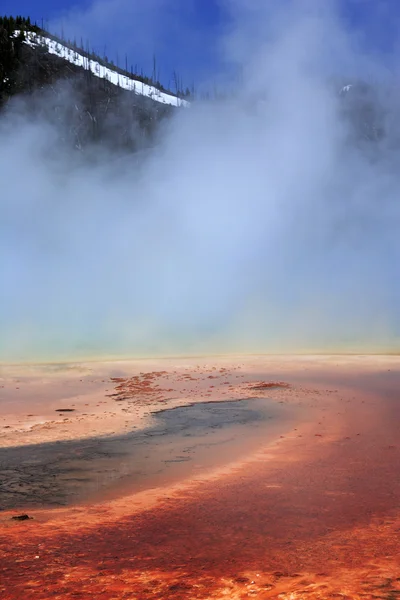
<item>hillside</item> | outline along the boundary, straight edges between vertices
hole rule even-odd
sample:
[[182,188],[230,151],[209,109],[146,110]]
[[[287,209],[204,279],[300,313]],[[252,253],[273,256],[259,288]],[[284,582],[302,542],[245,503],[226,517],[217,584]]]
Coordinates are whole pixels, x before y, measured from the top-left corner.
[[[181,90],[177,76],[175,92],[165,89],[160,82],[128,68],[123,69],[102,58],[70,41],[61,39],[31,23],[29,19],[2,17],[0,21],[0,111],[22,111],[32,117],[46,116],[46,120],[59,127],[62,141],[80,150],[94,144],[123,151],[133,151],[151,146],[160,124],[175,112],[189,105],[190,92]],[[383,108],[392,92],[378,88],[361,81],[344,81],[340,85],[336,79],[332,86],[332,94],[338,96],[340,109],[343,117],[350,125],[349,131],[352,142],[379,142],[384,139],[387,117]],[[393,105],[399,104],[394,98]]]
[[45,112],[50,121],[60,126],[70,143],[80,150],[91,143],[104,144],[116,148],[134,150],[149,144],[158,124],[175,110],[188,104],[181,94],[165,90],[160,83],[117,67],[90,52],[58,38],[30,23],[29,19],[2,17],[0,23],[0,110],[14,110],[22,105],[31,115],[39,116]]

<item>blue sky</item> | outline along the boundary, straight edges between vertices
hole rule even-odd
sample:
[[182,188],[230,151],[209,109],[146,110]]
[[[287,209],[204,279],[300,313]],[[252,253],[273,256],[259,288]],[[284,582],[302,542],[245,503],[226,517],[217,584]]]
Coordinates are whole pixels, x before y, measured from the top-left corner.
[[[125,65],[125,53],[128,57],[128,63],[143,69],[146,74],[152,74],[153,55],[156,56],[160,77],[164,84],[171,83],[176,70],[186,85],[206,81],[209,85],[224,69],[220,41],[232,25],[232,7],[245,0],[60,0],[56,3],[51,0],[2,0],[1,10],[3,14],[15,14],[29,15],[40,24],[42,20],[54,34],[63,32],[67,37],[82,39],[98,52],[116,61],[118,52],[120,65]],[[398,47],[398,35],[400,19],[400,0],[336,0],[343,18],[350,28],[357,31],[367,49],[374,52],[391,52]],[[264,0],[265,4],[283,3],[291,0]],[[263,0],[247,0],[248,5],[263,2]],[[327,0],[318,0],[321,4]]]

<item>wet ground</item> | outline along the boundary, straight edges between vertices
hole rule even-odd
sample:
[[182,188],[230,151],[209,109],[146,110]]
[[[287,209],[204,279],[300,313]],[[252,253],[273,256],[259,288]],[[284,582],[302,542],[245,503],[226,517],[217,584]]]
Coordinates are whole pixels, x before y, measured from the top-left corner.
[[228,462],[266,442],[274,427],[279,423],[283,424],[288,416],[288,410],[263,398],[253,398],[237,401],[215,402],[205,402],[160,411],[153,414],[151,425],[143,430],[133,431],[125,435],[82,440],[76,440],[0,449],[0,508],[5,509],[32,506],[60,506],[79,501],[88,501],[98,495],[113,497],[127,487],[133,492],[175,481],[189,473],[193,475],[208,467]]
[[[290,419],[275,440],[274,422],[279,428],[280,417],[264,421],[274,440],[261,446],[244,461],[233,461],[230,468],[223,467],[211,476],[206,469],[198,479],[189,477],[177,486],[162,485],[152,491],[129,494],[129,485],[118,499],[83,503],[72,507],[42,510],[34,507],[28,509],[30,520],[14,522],[15,511],[0,511],[0,598],[6,600],[88,599],[105,600],[241,600],[251,598],[263,600],[394,600],[400,597],[400,451],[399,434],[400,412],[400,359],[359,358],[350,360],[335,357],[319,366],[314,358],[290,362],[272,375],[272,366],[282,363],[280,357],[258,369],[257,380],[285,379],[291,388],[267,391],[277,404],[285,398],[287,410],[298,406],[298,418],[294,426]],[[240,422],[212,429],[215,441],[222,434],[229,436],[238,426],[237,442],[255,438],[265,423],[252,417],[244,424]],[[166,425],[155,417],[153,439],[167,439],[156,429]],[[186,468],[192,461],[166,462],[172,468]],[[185,439],[184,417],[179,431],[170,436]],[[215,456],[230,445],[221,444],[210,455]],[[171,457],[163,451],[163,462]],[[240,435],[243,427],[250,435]],[[234,452],[242,445],[231,445]],[[176,459],[184,456],[179,449]]]

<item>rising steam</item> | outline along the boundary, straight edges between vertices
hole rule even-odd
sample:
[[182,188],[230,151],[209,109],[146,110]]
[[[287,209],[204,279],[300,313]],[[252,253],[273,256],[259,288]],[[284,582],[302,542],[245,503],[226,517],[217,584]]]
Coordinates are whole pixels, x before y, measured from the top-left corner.
[[221,352],[253,352],[339,350],[376,351],[395,350],[400,330],[399,237],[399,149],[392,98],[381,93],[386,136],[381,142],[356,142],[342,110],[339,81],[371,77],[378,91],[387,87],[389,76],[376,58],[363,56],[333,10],[309,8],[309,4],[286,2],[280,11],[265,10],[273,3],[251,2],[246,10],[240,2],[231,5],[234,27],[223,43],[229,58],[241,66],[242,78],[226,100],[193,103],[189,109],[177,111],[153,149],[140,164],[133,158],[121,162],[106,154],[91,162],[55,150],[59,133],[43,119],[32,123],[20,108],[0,122],[1,221],[0,226],[0,360],[53,360],[93,356]]

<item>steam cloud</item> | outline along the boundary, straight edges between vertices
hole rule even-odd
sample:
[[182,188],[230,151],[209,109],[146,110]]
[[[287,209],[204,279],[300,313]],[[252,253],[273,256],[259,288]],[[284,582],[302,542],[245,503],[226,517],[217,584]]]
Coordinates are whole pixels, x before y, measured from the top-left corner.
[[390,76],[376,58],[357,51],[356,41],[340,21],[334,5],[315,8],[314,3],[285,2],[280,10],[271,9],[277,3],[231,3],[233,29],[223,41],[224,52],[244,68],[234,96],[222,101],[198,103],[177,112],[160,137],[159,143],[139,166],[134,158],[120,162],[105,154],[95,163],[53,151],[58,133],[44,120],[32,122],[19,111],[0,122],[1,221],[0,226],[0,360],[55,360],[94,356],[224,352],[337,351],[395,351],[399,333],[400,287],[398,273],[400,254],[398,187],[400,154],[394,114],[395,98],[382,92],[386,137],[373,145],[350,143],[350,126],[343,117],[336,81],[343,77],[369,77],[383,91]]

